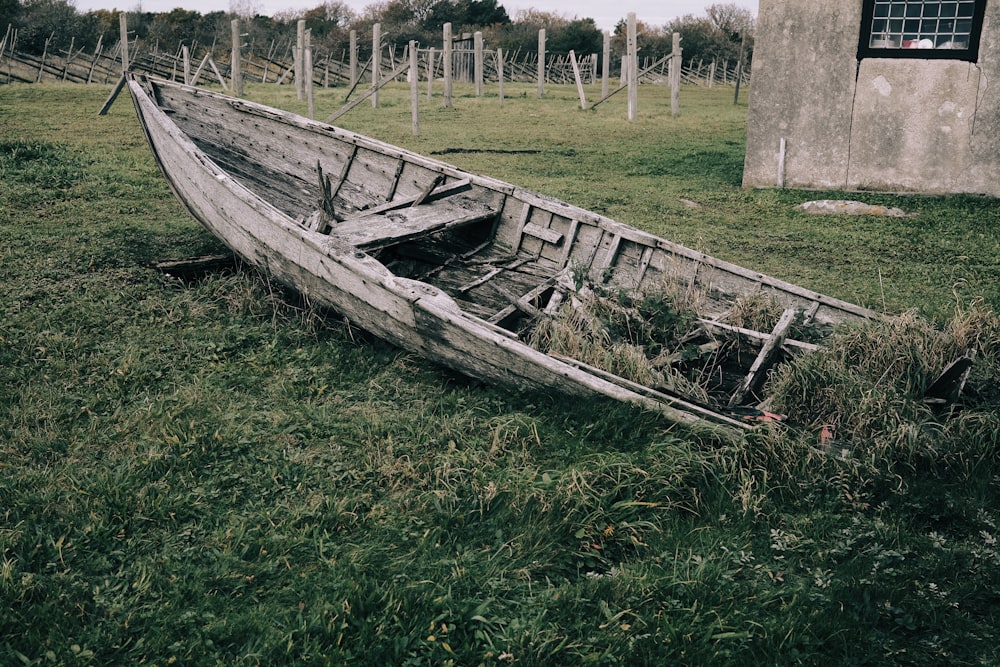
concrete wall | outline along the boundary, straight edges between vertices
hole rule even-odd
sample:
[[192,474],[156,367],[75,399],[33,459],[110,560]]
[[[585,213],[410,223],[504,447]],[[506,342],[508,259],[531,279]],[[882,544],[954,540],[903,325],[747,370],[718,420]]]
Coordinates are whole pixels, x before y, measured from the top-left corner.
[[856,60],[861,22],[861,0],[818,2],[811,0],[760,0],[750,97],[748,139],[743,184],[749,187],[779,187],[779,148],[784,138],[784,186],[797,188],[987,194],[1000,197],[1000,0],[988,1],[978,64],[951,60],[876,59]]

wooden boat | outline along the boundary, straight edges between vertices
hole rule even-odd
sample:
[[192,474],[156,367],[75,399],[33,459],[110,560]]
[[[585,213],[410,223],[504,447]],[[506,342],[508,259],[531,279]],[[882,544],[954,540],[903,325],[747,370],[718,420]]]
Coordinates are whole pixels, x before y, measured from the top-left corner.
[[[878,317],[870,310],[731,264],[550,197],[480,175],[320,122],[218,93],[151,78],[130,77],[128,87],[150,147],[176,195],[192,215],[242,259],[373,334],[459,372],[491,382],[584,396],[605,396],[651,408],[680,423],[746,429],[769,417],[760,382],[770,368],[795,353],[812,350],[835,324]],[[573,353],[573,349],[531,344],[543,320],[568,311],[570,320],[593,326],[586,303],[603,300],[605,310],[628,312],[624,328],[650,294],[671,293],[698,307],[695,317],[681,317],[687,330],[672,334],[676,350],[659,343],[650,367],[654,381],[644,382],[620,370],[621,364],[598,364]],[[778,306],[778,321],[757,328],[731,320],[735,305],[748,295]],[[598,325],[599,337],[611,338],[609,326]],[[801,341],[800,331],[809,331],[815,341]],[[699,391],[684,391],[695,384],[701,378]]]

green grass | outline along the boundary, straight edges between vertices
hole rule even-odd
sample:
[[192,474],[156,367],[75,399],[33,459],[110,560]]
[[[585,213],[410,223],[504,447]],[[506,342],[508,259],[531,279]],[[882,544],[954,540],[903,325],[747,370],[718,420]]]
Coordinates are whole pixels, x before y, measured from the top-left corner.
[[[370,664],[374,665],[735,664],[996,664],[1000,622],[1000,499],[996,428],[959,449],[951,436],[944,456],[872,446],[878,458],[823,456],[811,435],[762,434],[739,444],[698,440],[654,416],[619,406],[485,387],[372,339],[332,314],[320,313],[256,273],[240,270],[185,285],[145,268],[147,261],[219,252],[222,246],[185,215],[156,169],[126,99],[98,118],[107,87],[44,85],[0,87],[0,533],[0,664]],[[794,204],[838,194],[740,190],[746,106],[732,107],[731,91],[683,89],[681,117],[670,118],[667,91],[643,87],[638,121],[626,123],[622,99],[582,113],[571,88],[555,88],[540,102],[528,86],[511,88],[503,110],[494,97],[456,96],[454,110],[424,103],[420,137],[412,138],[406,88],[387,90],[379,111],[364,104],[343,119],[343,125],[429,154],[450,149],[536,150],[540,153],[447,153],[446,160],[547,193],[814,289],[896,312],[915,306],[940,321],[980,297],[985,310],[1000,305],[999,214],[994,199],[863,196],[920,213],[908,219],[810,217],[793,211]],[[304,111],[288,88],[249,86],[249,97]],[[323,116],[340,106],[344,90],[329,90],[316,101]],[[995,394],[987,397],[983,420],[996,419]],[[921,443],[933,448],[939,435],[923,433]]]

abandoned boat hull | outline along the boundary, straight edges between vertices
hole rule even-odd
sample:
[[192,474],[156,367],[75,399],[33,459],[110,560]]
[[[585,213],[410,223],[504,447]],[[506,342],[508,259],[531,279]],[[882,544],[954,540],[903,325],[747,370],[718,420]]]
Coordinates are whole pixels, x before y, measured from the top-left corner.
[[[551,289],[557,275],[569,267],[581,267],[602,281],[639,291],[669,275],[709,294],[707,317],[726,308],[728,296],[751,289],[778,296],[785,305],[807,311],[814,320],[828,323],[871,318],[871,311],[732,265],[571,205],[355,134],[282,111],[173,83],[132,78],[127,82],[140,121],[156,159],[176,195],[193,216],[241,258],[302,293],[309,301],[334,309],[374,335],[465,374],[493,382],[546,389],[573,395],[601,395],[655,409],[678,422],[744,428],[743,422],[697,404],[534,349],[503,325],[509,316],[534,309],[528,301]],[[423,234],[442,233],[456,220],[481,239],[490,272],[450,289],[443,275],[462,262],[443,261],[434,279],[420,280],[398,275],[374,255]],[[534,271],[539,285],[525,296],[488,282],[514,265]],[[491,312],[470,312],[474,300],[469,293],[493,287]],[[467,190],[463,198],[445,197],[421,206],[421,199],[450,186]],[[344,220],[323,220],[316,201],[327,202],[344,214]],[[502,265],[500,253],[516,259]]]

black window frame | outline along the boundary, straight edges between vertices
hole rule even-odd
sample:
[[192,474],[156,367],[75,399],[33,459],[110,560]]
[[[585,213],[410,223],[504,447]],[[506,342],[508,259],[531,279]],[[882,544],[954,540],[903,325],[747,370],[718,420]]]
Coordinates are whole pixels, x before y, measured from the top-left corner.
[[[979,52],[987,0],[975,0],[968,48],[963,49],[945,48],[930,48],[926,49],[895,47],[875,47],[871,46],[876,0],[863,0],[862,11],[862,23],[859,41],[858,60],[868,58],[933,59],[945,59],[978,62]],[[924,0],[925,2],[938,0]]]

